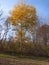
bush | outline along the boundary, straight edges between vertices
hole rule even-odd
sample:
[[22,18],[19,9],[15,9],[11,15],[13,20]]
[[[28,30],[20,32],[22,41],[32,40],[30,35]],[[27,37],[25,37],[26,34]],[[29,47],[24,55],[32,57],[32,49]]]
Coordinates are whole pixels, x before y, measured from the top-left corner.
[[21,43],[17,42],[19,41],[14,42],[12,41],[8,41],[4,42],[6,41],[2,42],[0,40],[0,52],[11,54],[16,54],[14,55],[19,54],[20,55],[21,54],[26,55],[39,56],[49,56],[49,46],[45,47],[41,47],[41,45],[39,44],[35,44],[31,42],[27,43],[23,43],[25,42]]

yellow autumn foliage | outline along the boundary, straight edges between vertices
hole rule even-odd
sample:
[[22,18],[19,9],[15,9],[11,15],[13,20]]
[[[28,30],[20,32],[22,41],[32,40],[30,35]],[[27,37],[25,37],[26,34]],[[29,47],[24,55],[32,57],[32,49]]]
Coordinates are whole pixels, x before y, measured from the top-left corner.
[[[18,30],[15,31],[17,32],[16,35],[17,39],[21,42],[23,42],[23,41],[25,38],[26,31],[29,31],[27,30],[31,31],[32,34],[33,30],[32,29],[33,27],[36,23],[37,22],[36,17],[37,17],[36,14],[36,8],[33,6],[32,5],[21,2],[21,3],[14,5],[13,10],[10,11],[10,15],[9,18],[11,23],[16,26],[17,25],[18,26]],[[18,34],[17,35],[17,33],[18,33]]]
[[31,5],[24,3],[19,3],[21,4],[17,4],[14,6],[12,11],[10,11],[10,17],[9,17],[13,25],[15,25],[19,22],[22,22],[20,23],[25,22],[29,22],[33,24],[33,26],[35,22],[36,24],[36,8]]

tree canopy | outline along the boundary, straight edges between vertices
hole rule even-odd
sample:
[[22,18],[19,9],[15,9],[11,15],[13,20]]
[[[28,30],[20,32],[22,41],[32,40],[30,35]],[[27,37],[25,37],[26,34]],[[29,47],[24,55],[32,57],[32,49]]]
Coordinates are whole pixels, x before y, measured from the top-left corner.
[[33,26],[36,22],[36,8],[33,6],[25,3],[22,3],[14,5],[13,9],[14,10],[10,11],[10,20],[12,20],[12,24],[15,25],[19,22],[22,22],[20,23],[25,22],[29,22],[33,24]]

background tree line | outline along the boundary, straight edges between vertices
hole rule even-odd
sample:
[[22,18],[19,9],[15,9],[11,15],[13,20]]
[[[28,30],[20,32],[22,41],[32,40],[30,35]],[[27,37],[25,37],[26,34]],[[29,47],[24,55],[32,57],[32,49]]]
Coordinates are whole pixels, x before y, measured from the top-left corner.
[[[26,55],[41,56],[49,56],[49,25],[46,24],[40,25],[40,20],[36,13],[36,8],[34,6],[24,3],[21,3],[14,5],[13,10],[10,11],[10,14],[5,21],[5,23],[2,17],[3,13],[2,15],[2,11],[0,11],[0,21],[3,20],[3,23],[2,21],[3,24],[0,24],[0,52],[4,53],[15,54],[22,54]],[[13,33],[11,33],[12,30]]]

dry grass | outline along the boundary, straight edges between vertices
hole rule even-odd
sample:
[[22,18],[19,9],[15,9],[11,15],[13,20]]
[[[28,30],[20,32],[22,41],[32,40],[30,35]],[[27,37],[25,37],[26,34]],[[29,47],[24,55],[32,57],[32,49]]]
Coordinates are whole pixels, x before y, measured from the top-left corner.
[[44,60],[42,61],[36,59],[36,60],[24,58],[20,58],[16,57],[18,58],[7,56],[9,57],[1,55],[0,56],[0,65],[49,65],[49,62]]

